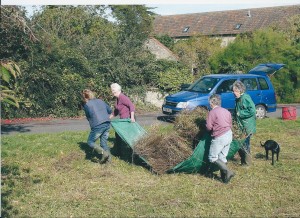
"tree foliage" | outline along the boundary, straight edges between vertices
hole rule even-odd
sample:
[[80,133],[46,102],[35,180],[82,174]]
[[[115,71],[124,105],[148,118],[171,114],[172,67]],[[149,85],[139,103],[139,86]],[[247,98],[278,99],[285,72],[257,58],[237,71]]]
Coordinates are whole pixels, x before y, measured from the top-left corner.
[[144,92],[147,86],[155,86],[164,91],[176,91],[182,83],[189,83],[193,79],[192,70],[198,69],[198,76],[212,72],[216,73],[240,70],[246,71],[258,63],[269,62],[280,62],[286,64],[286,68],[275,75],[272,79],[281,102],[300,102],[299,65],[299,15],[291,19],[291,25],[283,31],[275,27],[239,36],[235,41],[226,48],[220,48],[220,40],[199,36],[195,36],[190,39],[176,42],[168,36],[161,36],[160,40],[180,57],[180,62],[158,60],[144,48],[144,44],[152,32],[153,13],[143,5],[112,5],[72,6],[44,6],[29,19],[25,17],[26,10],[19,6],[1,6],[0,52],[1,60],[8,60],[20,67],[22,73],[15,81],[9,69],[3,66],[1,73],[1,80],[2,90],[10,90],[6,93],[19,101],[19,109],[15,110],[12,105],[3,103],[1,113],[2,117],[50,116],[77,116],[80,110],[80,93],[82,89],[87,88],[91,89],[108,102],[112,102],[112,96],[108,85],[117,81],[128,94],[140,92]]
[[1,89],[0,102],[5,104],[12,105],[18,108],[19,106],[19,102],[15,96],[14,86],[16,77],[21,75],[21,72],[19,66],[15,63],[11,61],[0,60],[1,71],[0,72],[0,79],[1,83],[0,84]]
[[[3,116],[76,116],[80,108],[80,91],[84,88],[89,88],[93,90],[106,100],[111,101],[109,85],[114,82],[119,82],[124,89],[149,83],[149,79],[156,68],[155,58],[147,51],[143,47],[144,40],[148,38],[151,28],[152,17],[145,6],[118,6],[43,6],[42,10],[37,12],[28,23],[37,40],[24,43],[24,47],[28,49],[26,56],[22,55],[19,59],[23,74],[17,84],[16,92],[23,95],[23,98],[31,103],[23,106],[17,111],[7,109]],[[17,59],[24,50],[16,53],[13,45],[8,45],[6,54],[2,55],[8,57],[10,53],[12,59]],[[3,29],[10,34],[2,35],[8,42],[13,34],[14,23],[7,25]],[[4,17],[6,23],[10,23],[15,13],[11,13]],[[17,36],[15,44],[22,47],[17,41],[27,37],[20,32]],[[109,20],[105,12],[111,8],[114,21]]]
[[[210,63],[213,73],[224,73],[230,71],[240,70],[246,72],[255,66],[261,63],[283,63],[286,65],[284,69],[276,73],[274,77],[271,78],[276,90],[279,102],[295,102],[296,97],[299,96],[299,75],[300,68],[299,59],[299,43],[295,43],[294,39],[287,34],[272,28],[262,30],[258,30],[252,33],[244,34],[237,37],[235,41],[228,46],[223,52],[221,52],[212,59]],[[299,102],[300,98],[296,100]]]
[[180,61],[190,68],[191,72],[196,70],[200,76],[203,75],[210,73],[209,59],[218,51],[222,49],[220,46],[221,44],[221,40],[219,39],[209,38],[205,36],[197,35],[196,35],[187,40],[178,41],[174,46],[174,50],[176,54],[180,57]]

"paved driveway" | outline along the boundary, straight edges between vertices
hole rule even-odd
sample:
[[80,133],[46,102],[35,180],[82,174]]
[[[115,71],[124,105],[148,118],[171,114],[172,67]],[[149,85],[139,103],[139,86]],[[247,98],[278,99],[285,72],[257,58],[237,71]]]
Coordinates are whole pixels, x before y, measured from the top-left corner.
[[[45,133],[54,133],[68,131],[86,131],[90,130],[88,122],[84,117],[80,119],[56,119],[45,121],[38,121],[30,122],[15,124],[9,124],[1,125],[1,136],[7,135],[20,134]],[[167,116],[160,113],[149,113],[147,114],[137,115],[137,121],[141,126],[145,127],[151,125],[155,123],[159,123],[163,125],[169,125],[174,117]],[[282,107],[285,107],[289,105],[279,105],[279,106],[276,112],[270,113],[267,114],[267,118],[268,117],[282,118]],[[297,109],[297,115],[299,118],[300,112],[300,105],[294,105]]]

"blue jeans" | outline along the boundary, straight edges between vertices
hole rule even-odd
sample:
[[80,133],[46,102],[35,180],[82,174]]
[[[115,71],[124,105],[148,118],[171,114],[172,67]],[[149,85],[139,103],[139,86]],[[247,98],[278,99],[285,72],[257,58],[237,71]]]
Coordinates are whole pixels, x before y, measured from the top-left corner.
[[219,159],[223,162],[226,163],[227,161],[226,157],[228,154],[230,146],[230,144],[232,141],[232,131],[230,130],[224,134],[218,137],[212,139],[208,158],[210,162],[214,162]]
[[88,140],[87,142],[90,147],[93,148],[96,146],[96,143],[95,143],[98,138],[100,138],[100,145],[105,151],[109,151],[110,149],[107,143],[109,134],[110,126],[110,122],[106,122],[92,128],[88,138]]

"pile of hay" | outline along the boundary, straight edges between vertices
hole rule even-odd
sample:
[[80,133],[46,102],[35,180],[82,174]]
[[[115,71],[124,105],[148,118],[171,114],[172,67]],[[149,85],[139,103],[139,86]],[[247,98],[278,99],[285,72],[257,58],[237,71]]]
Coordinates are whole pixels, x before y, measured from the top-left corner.
[[180,136],[185,138],[193,148],[196,147],[203,135],[207,132],[206,125],[206,119],[208,114],[208,110],[204,108],[197,108],[191,111],[189,110],[184,110],[179,113],[174,122],[174,128],[175,130]]
[[158,127],[152,127],[146,136],[142,138],[135,144],[134,148],[134,152],[139,155],[147,159],[153,171],[159,174],[162,174],[176,165],[190,157],[193,152],[193,150],[186,140],[180,136],[174,131],[167,133],[158,133]]
[[[206,124],[206,119],[209,111],[204,108],[197,108],[192,111],[184,110],[177,115],[175,120],[173,129],[171,132],[163,133],[160,132],[160,127],[157,125],[152,126],[148,131],[148,133],[137,142],[134,147],[134,153],[146,159],[154,172],[162,174],[188,158],[192,155],[194,149],[197,145],[204,134],[207,133]],[[234,120],[232,130],[234,139],[243,139],[243,134],[239,129],[237,124]]]

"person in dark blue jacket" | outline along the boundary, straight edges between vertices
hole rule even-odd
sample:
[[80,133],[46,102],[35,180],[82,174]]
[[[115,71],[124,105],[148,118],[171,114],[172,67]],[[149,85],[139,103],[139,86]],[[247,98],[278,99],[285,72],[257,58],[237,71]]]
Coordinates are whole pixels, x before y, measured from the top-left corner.
[[[83,106],[87,120],[88,119],[91,130],[87,142],[90,147],[94,149],[98,154],[102,155],[100,162],[101,163],[111,162],[111,156],[110,149],[107,143],[109,134],[110,126],[110,117],[112,110],[103,100],[95,98],[94,94],[90,89],[85,89],[82,93],[83,100],[84,104]],[[95,143],[98,138],[100,138],[100,146]]]

